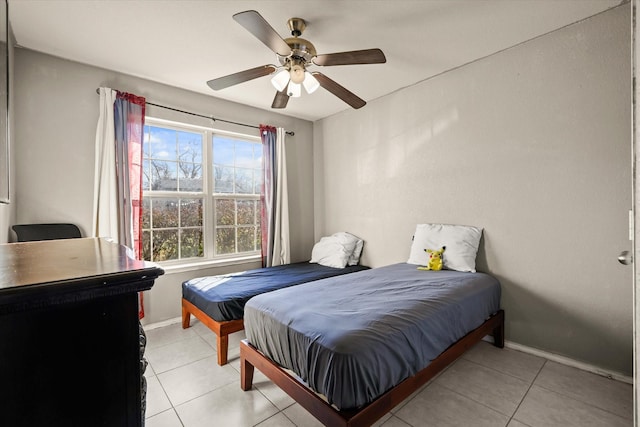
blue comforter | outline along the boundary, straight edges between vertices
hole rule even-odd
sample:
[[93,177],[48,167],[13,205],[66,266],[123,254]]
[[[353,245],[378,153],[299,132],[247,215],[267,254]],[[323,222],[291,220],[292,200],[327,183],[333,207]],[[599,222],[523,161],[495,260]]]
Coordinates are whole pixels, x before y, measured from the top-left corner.
[[249,342],[278,364],[293,371],[313,390],[326,396],[329,402],[340,409],[358,408],[370,402],[406,378],[417,373],[451,345],[481,324],[500,308],[500,285],[496,278],[482,273],[464,273],[453,271],[417,271],[415,265],[402,263],[318,281],[253,297],[245,306],[245,330]]
[[201,277],[192,279],[182,284],[182,290],[183,298],[190,302],[216,321],[229,321],[243,318],[245,304],[251,297],[263,293],[324,278],[360,271],[369,268],[360,265],[337,268],[324,266],[316,263],[302,262],[290,264],[256,269],[223,275]]

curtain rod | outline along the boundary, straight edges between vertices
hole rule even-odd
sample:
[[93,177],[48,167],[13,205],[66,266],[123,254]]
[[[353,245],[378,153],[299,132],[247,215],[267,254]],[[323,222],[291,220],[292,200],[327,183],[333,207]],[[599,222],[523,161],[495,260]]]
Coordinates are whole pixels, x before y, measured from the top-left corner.
[[[212,116],[208,116],[183,110],[154,103],[145,101],[147,105],[149,105],[186,114],[203,118],[209,119],[215,122],[216,121],[248,127],[252,128],[259,129],[259,126],[248,124],[216,118]],[[294,136],[296,132],[290,131],[286,131],[285,133],[290,136]],[[95,93],[99,94],[99,88],[97,88]]]

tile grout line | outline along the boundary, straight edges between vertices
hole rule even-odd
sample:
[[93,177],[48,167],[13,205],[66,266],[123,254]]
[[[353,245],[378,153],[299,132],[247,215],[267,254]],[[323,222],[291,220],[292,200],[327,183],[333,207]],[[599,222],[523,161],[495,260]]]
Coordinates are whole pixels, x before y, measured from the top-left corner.
[[[592,403],[583,400],[576,397],[567,395],[561,392],[539,385],[536,386],[548,392],[553,393],[576,402],[583,404],[601,411],[619,418],[626,420],[633,420],[633,418],[628,418],[613,412],[607,409],[602,408]],[[611,379],[613,381],[617,380]]]
[[[170,404],[170,410],[172,410],[176,415],[181,424],[184,426],[181,419],[180,418],[172,400],[170,399],[166,390],[165,389],[164,385],[160,381],[157,374],[156,375],[156,381],[157,379],[159,385],[167,400]],[[169,407],[167,410],[159,412],[159,413],[153,415],[151,418],[161,414],[169,410]],[[145,415],[145,425],[146,423],[147,418]],[[148,390],[147,393],[148,395]]]
[[[535,377],[534,377],[519,403],[518,404],[513,413],[509,419],[507,425],[514,419],[515,415],[526,398],[531,389],[534,385],[537,379],[546,365],[548,361],[547,359],[544,359],[544,362],[537,373]],[[524,423],[518,420],[515,420],[523,424],[525,424]]]
[[[530,390],[541,371],[548,361],[547,359],[542,358],[544,362],[539,369],[535,376],[531,381],[525,393],[513,412],[510,416],[482,402],[476,400],[444,385],[439,383],[440,386],[469,400],[487,408],[497,413],[508,417],[507,425],[509,424]],[[466,358],[461,358],[457,360],[463,359],[471,364],[508,376],[517,380],[526,382],[526,380],[504,372],[500,371],[496,369]]]
[[[258,424],[254,425],[254,427],[267,420],[275,416],[280,413],[286,418],[293,424],[297,427],[294,421],[287,417],[284,411],[289,408],[295,405],[297,402],[292,403],[286,406],[285,408],[281,409],[277,406],[275,402],[274,402],[253,383],[252,388],[259,392],[262,396],[278,410],[275,414],[271,416],[266,419],[259,422]],[[267,377],[268,381],[273,384],[271,380]]]
[[[463,359],[466,361],[475,365],[491,370],[500,374],[505,375],[520,381],[526,382],[529,381],[514,375],[497,369],[486,365],[482,363],[477,362],[473,360],[467,359]],[[544,366],[548,360],[543,358],[544,362],[542,366]],[[536,379],[538,374],[537,373],[533,380],[535,380]],[[541,367],[540,370],[542,369]]]
[[[299,427],[294,421],[285,414],[284,409],[279,412],[296,427]],[[286,409],[296,404],[293,404],[285,408]]]
[[[151,416],[149,419],[168,411],[172,410],[175,414],[182,427],[184,427],[184,423],[179,414],[174,403],[170,398],[163,384],[160,380],[160,374],[170,372],[193,363],[195,363],[212,356],[209,355],[179,366],[177,366],[166,371],[158,372],[152,368],[155,376],[164,394],[171,406],[172,407]],[[179,339],[163,345],[151,348],[160,348],[186,340],[196,338],[200,338],[208,347],[212,347],[203,336],[194,329],[195,337],[183,339]],[[203,396],[201,395],[180,403],[181,405]],[[215,357],[216,352],[215,348],[211,348]],[[148,350],[145,347],[145,357]],[[145,416],[145,425],[148,418]],[[149,366],[153,365],[147,360]],[[206,394],[214,390],[204,393]]]
[[[265,422],[275,417],[283,411],[279,411],[274,414],[260,421],[252,426],[252,427],[256,427]],[[292,422],[294,425],[296,424]],[[284,417],[284,414],[283,415]],[[286,419],[286,416],[285,417]]]
[[[594,372],[588,371],[575,367],[576,366],[565,365],[559,362],[541,356],[533,355],[544,360],[544,362],[537,373],[511,417],[509,421],[510,422],[522,403],[537,379],[548,362],[558,363],[558,364],[582,371],[592,375],[596,375],[610,380],[624,383],[625,382],[614,378],[605,376]],[[568,398],[602,411],[614,416],[624,419],[628,419],[628,418],[592,403],[560,392],[540,385],[536,385],[545,391],[555,393],[566,398]],[[467,361],[481,367],[492,370],[501,374],[506,375],[519,380],[526,381],[521,378],[486,365],[482,363],[463,357],[462,358]],[[514,420],[517,421],[523,423],[520,421]]]
[[390,417],[395,417],[412,427],[412,425],[397,415],[397,411],[398,412],[408,405],[420,394],[435,382],[442,375],[456,363],[463,358],[460,357],[454,361],[454,363],[447,365],[443,370],[439,372],[418,390],[415,391],[411,396],[407,398],[408,400],[401,402],[402,406],[398,408],[399,404],[388,412],[392,416]]
[[500,415],[507,417],[510,422],[510,417],[502,412],[496,409],[489,406],[485,403],[477,401],[477,400],[463,394],[459,392],[458,391],[439,383],[438,386],[439,386],[470,401],[475,403],[488,409]]
[[[197,362],[212,356],[209,355],[159,373],[153,368],[154,375],[160,386],[171,407],[150,417],[145,417],[145,421],[170,410],[174,412],[180,423],[184,427],[184,423],[180,417],[175,404],[170,398],[163,384],[160,380],[159,375],[169,372]],[[272,405],[277,409],[277,412],[271,416],[261,421],[254,426],[256,426],[264,422],[280,413],[297,427],[297,426],[283,411],[296,403],[292,404],[283,409],[278,408],[275,403],[270,400],[258,387],[254,386],[253,389],[259,393]],[[202,339],[210,348],[211,346],[204,336],[194,329],[195,337],[175,340],[160,346],[152,347],[153,348],[161,348],[182,341],[189,339],[198,338]],[[182,405],[203,396],[201,395],[188,400],[179,404]],[[233,365],[229,364],[229,365],[234,371],[239,372]],[[217,353],[215,348],[212,347],[213,355]],[[194,326],[193,323],[189,329],[190,329]],[[207,394],[215,390],[210,390]],[[151,366],[150,362],[147,363]]]

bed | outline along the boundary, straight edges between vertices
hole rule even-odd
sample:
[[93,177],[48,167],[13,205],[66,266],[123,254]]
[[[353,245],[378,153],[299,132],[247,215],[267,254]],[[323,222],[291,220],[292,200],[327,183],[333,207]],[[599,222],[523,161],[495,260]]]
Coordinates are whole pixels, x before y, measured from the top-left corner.
[[191,315],[193,315],[215,333],[217,337],[217,359],[219,365],[227,364],[228,354],[228,335],[243,329],[244,306],[251,297],[263,293],[321,279],[360,271],[369,268],[361,265],[347,265],[342,268],[332,267],[316,263],[305,262],[255,269],[242,272],[223,275],[201,277],[185,281],[182,285],[182,327],[186,329],[190,326]]
[[495,346],[504,347],[504,313],[500,308],[500,285],[497,279],[487,274],[445,270],[439,271],[419,271],[414,264],[399,263],[284,289],[253,297],[245,307],[244,322],[247,338],[240,345],[242,390],[249,390],[252,386],[253,371],[256,367],[324,424],[334,426],[367,426],[376,421],[486,335],[493,334]]

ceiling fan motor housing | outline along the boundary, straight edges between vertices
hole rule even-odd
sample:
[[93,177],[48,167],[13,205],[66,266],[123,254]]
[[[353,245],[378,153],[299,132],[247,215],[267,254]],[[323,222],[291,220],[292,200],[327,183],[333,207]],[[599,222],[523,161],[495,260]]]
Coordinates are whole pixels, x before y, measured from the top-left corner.
[[305,39],[297,37],[292,37],[284,40],[288,45],[291,49],[290,55],[283,57],[279,56],[279,60],[282,65],[286,65],[290,58],[293,59],[297,58],[303,60],[305,64],[310,64],[312,59],[317,55],[316,49],[312,43]]
[[294,18],[289,19],[287,23],[293,37],[286,38],[284,40],[290,48],[291,52],[287,57],[279,57],[281,65],[287,66],[291,69],[297,65],[302,66],[304,72],[305,66],[311,64],[312,59],[317,55],[314,45],[309,41],[299,37],[306,28],[306,22],[301,18]]

